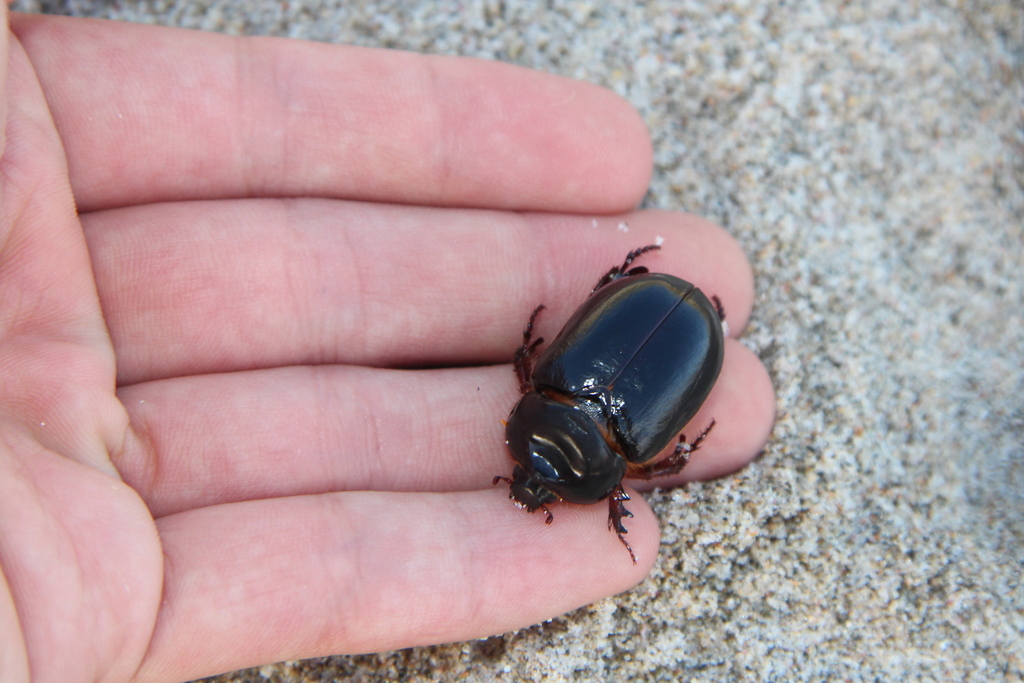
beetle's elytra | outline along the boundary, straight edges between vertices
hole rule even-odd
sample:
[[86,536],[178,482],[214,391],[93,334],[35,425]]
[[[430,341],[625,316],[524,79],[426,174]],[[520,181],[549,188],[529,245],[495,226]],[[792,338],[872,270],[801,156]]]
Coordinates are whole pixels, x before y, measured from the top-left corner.
[[[679,472],[714,427],[714,421],[690,443],[680,432],[701,407],[720,373],[724,351],[723,312],[716,296],[713,303],[695,286],[672,275],[649,273],[647,267],[629,267],[638,256],[661,247],[651,245],[631,251],[621,265],[610,269],[544,352],[538,353],[543,339],[532,339],[534,322],[543,305],[536,308],[530,318],[513,362],[523,396],[513,408],[506,424],[506,443],[516,464],[511,477],[494,477],[510,484],[510,498],[529,511],[544,510],[549,524],[554,517],[546,505],[560,500],[582,504],[609,501],[609,528],[614,530],[636,564],[621,518],[633,516],[623,505],[629,498],[621,486],[623,478],[649,479]],[[658,463],[648,463],[679,434],[675,452]]]

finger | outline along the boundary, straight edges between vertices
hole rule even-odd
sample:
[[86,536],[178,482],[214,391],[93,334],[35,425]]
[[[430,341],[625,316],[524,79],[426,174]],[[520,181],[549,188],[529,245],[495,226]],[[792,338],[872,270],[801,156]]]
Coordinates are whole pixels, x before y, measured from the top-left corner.
[[[489,488],[494,476],[511,474],[512,461],[505,445],[503,421],[520,395],[510,365],[490,367],[410,371],[344,367],[291,368],[165,380],[124,388],[119,393],[131,418],[132,434],[114,460],[124,480],[138,491],[156,517],[194,508],[244,500],[337,491],[462,491]],[[722,376],[686,433],[694,435],[715,417],[716,427],[675,482],[721,476],[746,464],[760,451],[770,427],[774,404],[771,386],[757,358],[736,342],[728,342]],[[666,480],[637,483],[666,486]]]
[[287,365],[337,363],[384,366],[503,363],[511,356],[529,312],[541,302],[548,306],[540,323],[544,335],[558,331],[549,321],[563,321],[586,297],[598,279],[631,249],[663,239],[661,252],[644,255],[642,263],[656,271],[674,273],[721,297],[733,332],[741,331],[753,302],[751,267],[735,241],[719,227],[687,214],[648,211],[601,219],[556,215],[422,208],[321,200],[250,200],[166,204],[95,213],[83,217],[101,300],[117,356],[119,384],[164,377]]
[[11,25],[25,45],[45,87],[68,157],[73,188],[80,210],[171,200],[252,196],[324,196],[406,203],[608,213],[630,209],[644,194],[651,171],[651,147],[642,120],[624,100],[596,86],[495,62],[267,38],[234,38],[209,33],[123,23],[16,14]]
[[118,392],[132,419],[132,435],[115,460],[122,477],[138,491],[156,517],[198,507],[245,500],[348,490],[416,491],[453,491],[489,488],[493,477],[509,470],[501,420],[507,416],[516,395],[511,366],[410,371],[338,366],[288,368],[164,380],[123,388]]
[[[7,20],[8,14],[7,3],[0,3],[0,25],[4,29],[0,37],[0,131],[6,131],[7,109],[7,69],[9,33]],[[0,158],[2,158],[6,143],[6,134],[0,136]]]
[[148,655],[139,672],[139,680],[184,680],[273,661],[346,653],[364,653],[483,637],[531,625],[631,587],[644,577],[655,560],[659,535],[651,511],[641,500],[630,501],[629,540],[639,561],[635,566],[614,534],[608,531],[606,506],[559,506],[553,525],[512,507],[499,491],[456,494],[389,494],[364,492],[280,499],[205,508],[158,520],[166,558],[164,599]]

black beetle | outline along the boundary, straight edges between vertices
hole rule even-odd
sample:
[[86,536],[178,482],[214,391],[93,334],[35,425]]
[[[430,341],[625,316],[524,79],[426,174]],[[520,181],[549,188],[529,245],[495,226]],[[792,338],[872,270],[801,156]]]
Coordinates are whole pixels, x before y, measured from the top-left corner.
[[[531,340],[540,305],[532,313],[512,362],[523,394],[506,421],[505,440],[516,464],[511,477],[495,476],[494,480],[510,483],[510,498],[529,511],[544,510],[549,525],[554,518],[546,504],[559,500],[589,505],[609,499],[609,529],[614,530],[636,564],[621,519],[633,516],[623,505],[629,498],[621,486],[622,478],[648,479],[679,472],[715,425],[714,421],[690,443],[680,431],[702,406],[720,372],[724,352],[723,311],[717,296],[710,300],[692,284],[671,275],[649,273],[647,267],[629,267],[638,256],[661,247],[652,244],[630,252],[621,266],[610,269],[544,352],[537,356],[542,339]],[[648,464],[679,433],[675,452],[660,462]]]

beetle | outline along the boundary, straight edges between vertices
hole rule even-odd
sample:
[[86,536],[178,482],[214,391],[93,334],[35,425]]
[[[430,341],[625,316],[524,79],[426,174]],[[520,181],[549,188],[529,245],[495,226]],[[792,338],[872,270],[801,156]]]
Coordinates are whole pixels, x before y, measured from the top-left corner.
[[[724,352],[723,309],[716,295],[709,299],[697,286],[669,274],[652,273],[644,266],[631,267],[636,258],[661,246],[649,245],[631,251],[621,265],[609,270],[543,353],[539,352],[543,338],[533,339],[533,329],[543,304],[534,310],[523,332],[523,341],[514,354],[513,364],[522,395],[505,422],[505,441],[515,463],[511,478],[497,475],[492,483],[508,482],[511,499],[530,512],[543,510],[548,525],[554,518],[547,504],[559,501],[590,505],[608,499],[609,525],[637,563],[621,519],[633,515],[623,504],[630,499],[621,485],[624,478],[650,479],[680,472],[716,424],[714,420],[691,442],[680,432],[701,407],[719,376]],[[678,434],[677,446],[666,459],[650,463]]]

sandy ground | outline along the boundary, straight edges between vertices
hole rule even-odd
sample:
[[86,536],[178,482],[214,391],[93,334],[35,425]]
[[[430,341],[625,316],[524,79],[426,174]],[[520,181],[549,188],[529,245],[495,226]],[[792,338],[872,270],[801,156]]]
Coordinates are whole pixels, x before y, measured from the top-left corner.
[[483,641],[375,655],[279,664],[225,676],[222,680],[468,681],[515,680],[721,681],[918,680],[1020,681],[1024,676],[1024,331],[1024,5],[999,1],[695,2],[274,2],[16,2],[15,9],[110,17],[242,34],[265,34],[499,59],[606,85],[639,108],[653,133],[656,167],[646,205],[701,213],[730,229],[755,265],[758,297],[746,342],[767,364],[778,392],[778,424],[764,455],[737,477],[649,496],[665,530],[660,561],[648,580],[632,591],[539,626]]

